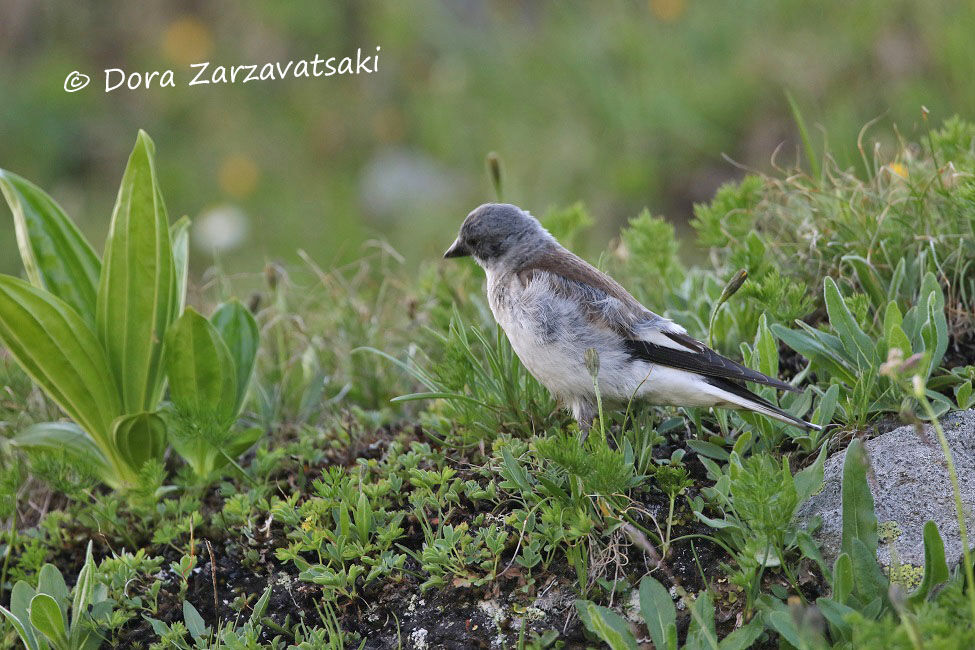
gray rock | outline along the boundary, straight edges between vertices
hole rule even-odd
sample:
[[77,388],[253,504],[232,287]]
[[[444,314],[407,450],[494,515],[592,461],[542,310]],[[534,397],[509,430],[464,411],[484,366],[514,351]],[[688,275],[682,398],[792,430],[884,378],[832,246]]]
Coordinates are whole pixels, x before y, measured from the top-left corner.
[[[869,457],[873,475],[869,480],[882,540],[877,559],[885,566],[891,565],[891,546],[899,563],[923,567],[924,559],[922,531],[928,519],[935,522],[945,543],[946,558],[950,567],[957,563],[963,555],[953,493],[942,450],[933,427],[926,426],[921,436],[913,426],[903,426],[866,442],[865,447]],[[975,410],[947,414],[941,421],[956,467],[965,513],[970,547],[975,546]],[[818,514],[823,523],[815,537],[822,543],[824,556],[830,565],[839,553],[842,531],[841,486],[844,451],[828,457],[824,468],[825,481],[823,490],[804,504],[797,515],[802,521]]]

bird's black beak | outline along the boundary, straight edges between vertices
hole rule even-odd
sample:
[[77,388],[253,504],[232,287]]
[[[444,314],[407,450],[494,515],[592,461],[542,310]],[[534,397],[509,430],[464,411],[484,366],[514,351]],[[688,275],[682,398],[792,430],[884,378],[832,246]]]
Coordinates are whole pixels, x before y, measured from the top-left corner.
[[444,253],[443,258],[453,258],[471,256],[471,250],[463,243],[459,237],[458,237],[448,250]]

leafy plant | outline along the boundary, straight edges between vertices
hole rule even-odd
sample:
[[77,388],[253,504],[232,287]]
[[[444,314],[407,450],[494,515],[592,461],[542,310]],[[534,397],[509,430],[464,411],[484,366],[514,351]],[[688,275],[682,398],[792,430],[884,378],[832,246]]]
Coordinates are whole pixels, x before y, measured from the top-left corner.
[[[881,375],[880,367],[891,349],[900,349],[904,357],[923,352],[925,359],[920,374],[926,382],[940,363],[948,346],[948,338],[944,296],[934,274],[928,273],[922,282],[917,303],[903,315],[895,300],[888,301],[883,316],[882,337],[876,340],[867,333],[850,308],[849,300],[843,298],[835,281],[828,277],[824,280],[824,298],[829,318],[830,331],[818,329],[797,320],[800,330],[791,330],[776,324],[771,330],[785,343],[811,361],[813,371],[824,380],[841,383],[846,389],[838,411],[848,423],[862,425],[871,414],[900,410],[901,395],[889,379]],[[927,395],[936,403],[936,414],[941,415],[952,406],[948,399],[930,390]]]
[[[903,594],[899,588],[892,589],[890,580],[878,563],[876,557],[879,541],[874,502],[867,479],[868,461],[865,448],[859,439],[854,439],[846,450],[843,467],[841,496],[842,510],[842,533],[840,551],[828,576],[832,594],[816,599],[816,607],[828,624],[830,635],[839,648],[854,648],[854,620],[876,620],[895,612],[905,625],[913,625],[913,614],[929,600],[938,586],[946,582],[950,575],[945,561],[944,544],[933,521],[926,522],[923,533],[925,561],[922,581],[911,594]],[[776,605],[766,602],[764,614],[769,626],[787,639],[810,638],[816,636],[811,631],[800,629],[794,620]]]
[[37,588],[32,587],[23,581],[18,581],[12,590],[10,610],[0,606],[0,612],[14,627],[26,650],[95,650],[102,645],[101,627],[112,611],[116,603],[106,597],[107,589],[95,581],[95,566],[92,553],[92,543],[88,543],[84,564],[71,594],[59,570],[51,564],[44,565],[39,572]]
[[187,235],[184,221],[170,228],[155,169],[153,142],[140,130],[121,184],[101,262],[73,223],[47,194],[19,176],[0,170],[0,186],[13,213],[21,256],[30,282],[0,275],[0,341],[42,390],[74,421],[36,424],[14,437],[14,444],[25,449],[60,449],[90,467],[102,481],[113,487],[132,486],[143,461],[160,458],[166,446],[165,432],[155,414],[166,387],[161,355],[165,332],[181,311],[185,285]]
[[[255,603],[251,613],[246,622],[241,625],[234,622],[221,623],[213,628],[207,625],[197,609],[188,601],[184,600],[182,605],[183,621],[170,624],[148,616],[145,617],[165,647],[183,650],[192,650],[196,648],[224,647],[233,648],[255,648],[263,628],[262,622],[266,613],[273,588],[269,585]],[[279,636],[272,641],[274,648],[284,647]]]
[[248,449],[262,433],[261,428],[253,428],[234,434],[231,430],[241,410],[253,372],[259,340],[258,326],[250,312],[236,300],[219,305],[209,321],[191,308],[187,308],[169,330],[166,337],[165,368],[169,379],[172,408],[166,411],[169,421],[170,439],[174,448],[189,464],[199,479],[204,479]]
[[[725,638],[719,640],[715,628],[715,608],[710,594],[705,590],[692,599],[686,593],[681,596],[692,615],[684,646],[679,645],[676,623],[676,607],[668,591],[660,582],[646,575],[639,584],[639,600],[641,614],[655,648],[663,650],[676,650],[679,646],[686,650],[744,650],[752,645],[765,630],[758,620],[754,620],[728,634]],[[576,610],[587,629],[614,650],[634,650],[639,647],[633,634],[625,620],[612,610],[589,601],[577,600],[575,604]]]
[[795,590],[799,592],[798,585],[788,559],[789,553],[809,543],[808,535],[799,529],[793,520],[797,508],[822,486],[825,449],[821,450],[815,462],[796,474],[792,474],[786,457],[778,461],[769,454],[754,453],[744,458],[740,457],[749,446],[751,434],[746,433],[737,441],[725,471],[708,458],[701,459],[716,484],[702,491],[724,516],[711,518],[699,510],[694,511],[696,517],[713,528],[717,536],[734,556],[738,569],[732,580],[747,590],[746,614],[757,602],[761,578],[767,568],[780,567]]

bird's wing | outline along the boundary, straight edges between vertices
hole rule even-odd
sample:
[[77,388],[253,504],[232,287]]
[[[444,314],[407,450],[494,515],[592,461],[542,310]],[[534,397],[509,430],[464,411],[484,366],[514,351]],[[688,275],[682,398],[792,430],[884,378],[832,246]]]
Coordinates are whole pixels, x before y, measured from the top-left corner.
[[537,255],[534,260],[516,271],[518,277],[525,286],[538,274],[546,275],[553,289],[558,293],[579,303],[587,317],[594,325],[609,328],[621,336],[625,350],[634,358],[707,376],[738,381],[748,381],[768,385],[781,390],[798,391],[794,386],[744,366],[717,353],[687,334],[683,327],[648,310],[614,280],[580,258],[563,249]]
[[588,318],[596,324],[613,330],[625,337],[632,337],[633,329],[646,320],[661,318],[648,310],[612,278],[565,249],[553,249],[536,255],[529,264],[524,265],[515,271],[523,286],[527,286],[537,274],[543,275],[555,292],[580,304]]

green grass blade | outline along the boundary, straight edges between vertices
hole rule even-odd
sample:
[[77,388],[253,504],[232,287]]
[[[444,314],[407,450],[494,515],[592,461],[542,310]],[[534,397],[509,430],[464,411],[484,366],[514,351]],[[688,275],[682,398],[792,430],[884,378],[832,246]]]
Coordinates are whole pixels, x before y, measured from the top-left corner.
[[799,106],[790,92],[786,89],[785,94],[791,113],[798,129],[808,163],[810,167],[811,174],[818,182],[822,176],[822,170],[815,150],[812,144],[807,127]]

